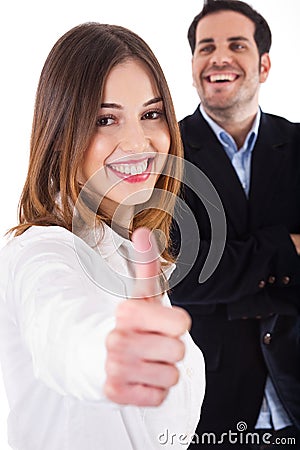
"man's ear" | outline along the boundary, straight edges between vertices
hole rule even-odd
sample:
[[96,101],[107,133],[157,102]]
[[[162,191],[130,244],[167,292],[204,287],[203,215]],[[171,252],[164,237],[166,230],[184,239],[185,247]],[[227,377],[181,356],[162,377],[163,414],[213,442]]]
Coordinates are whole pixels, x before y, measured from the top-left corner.
[[264,53],[261,57],[260,62],[260,83],[263,83],[267,80],[271,66],[271,64],[270,57],[268,53]]
[[192,86],[195,87],[196,87],[196,84],[194,78],[193,69],[193,65],[194,55],[193,53],[191,60],[192,76]]

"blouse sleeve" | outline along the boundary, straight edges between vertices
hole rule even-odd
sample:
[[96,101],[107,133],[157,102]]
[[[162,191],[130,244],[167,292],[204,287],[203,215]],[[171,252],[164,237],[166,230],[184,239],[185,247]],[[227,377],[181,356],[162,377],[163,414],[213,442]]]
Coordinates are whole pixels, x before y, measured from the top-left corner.
[[[105,378],[105,360],[106,356],[105,341],[107,334],[115,325],[114,314],[116,306],[121,299],[101,287],[101,274],[107,277],[107,273],[103,273],[103,259],[92,250],[87,248],[85,243],[74,246],[71,239],[60,240],[52,238],[39,240],[28,245],[21,246],[15,259],[11,280],[12,299],[22,339],[31,356],[35,376],[48,386],[62,395],[71,395],[81,399],[92,401],[104,400],[102,389]],[[92,277],[87,268],[94,273],[100,272],[97,277]],[[80,251],[82,258],[77,258]]]

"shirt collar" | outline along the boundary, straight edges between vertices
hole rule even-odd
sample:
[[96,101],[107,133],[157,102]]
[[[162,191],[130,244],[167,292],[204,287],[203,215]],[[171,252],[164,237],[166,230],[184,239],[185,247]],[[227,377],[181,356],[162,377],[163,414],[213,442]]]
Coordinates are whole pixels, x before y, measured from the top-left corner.
[[[117,253],[122,254],[122,247],[127,255],[131,255],[133,251],[133,245],[131,240],[120,235],[104,222],[101,222],[101,224],[92,228],[87,225],[82,227],[76,231],[76,235],[83,240],[86,244],[103,257],[103,259],[109,259],[113,254]],[[168,279],[176,266],[174,263],[169,263],[162,269]],[[58,193],[56,200],[57,204],[61,202],[61,197]],[[161,263],[166,261],[160,256]],[[76,214],[76,208],[73,213]]]
[[120,247],[124,246],[129,249],[133,246],[130,240],[123,237],[116,232],[109,226],[103,222],[99,226],[92,228],[86,226],[81,229],[78,235],[82,239],[92,248],[98,253],[105,259],[109,258],[115,253],[120,251]]
[[[104,222],[93,230],[87,226],[81,229],[80,233],[76,235],[82,239],[94,250],[102,256],[104,260],[109,260],[113,255],[117,253],[127,260],[132,261],[134,260],[134,253],[133,244],[131,240],[121,236],[105,223]],[[166,278],[169,279],[176,266],[174,263],[168,263],[162,266],[162,269]],[[160,258],[160,262],[167,262],[161,256]]]

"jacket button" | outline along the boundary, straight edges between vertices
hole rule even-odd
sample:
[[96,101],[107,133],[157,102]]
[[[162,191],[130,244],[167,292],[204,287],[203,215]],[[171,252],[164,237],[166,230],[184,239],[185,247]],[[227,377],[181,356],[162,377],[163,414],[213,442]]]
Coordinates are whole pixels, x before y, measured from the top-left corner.
[[271,276],[273,275],[269,276],[268,280],[269,284],[274,284],[276,279],[275,276]]
[[272,337],[271,333],[267,332],[264,336],[263,338],[263,342],[265,345],[269,345],[271,343]]
[[288,285],[290,281],[290,277],[286,276],[282,277],[282,282],[284,285]]
[[260,289],[264,288],[266,283],[265,282],[264,280],[261,280],[258,285],[258,286]]

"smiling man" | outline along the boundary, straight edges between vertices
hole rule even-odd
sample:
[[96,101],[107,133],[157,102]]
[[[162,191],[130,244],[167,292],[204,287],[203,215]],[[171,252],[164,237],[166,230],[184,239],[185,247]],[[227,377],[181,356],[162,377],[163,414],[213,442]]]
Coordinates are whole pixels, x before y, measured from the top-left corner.
[[[255,26],[251,19],[237,12],[228,10],[203,17],[196,27],[195,44],[192,63],[193,80],[204,109],[209,116],[231,134],[238,145],[242,145],[257,113],[259,88],[260,84],[266,81],[270,68],[270,59],[267,52],[260,55],[254,38]],[[268,49],[267,45],[264,50]]]
[[[194,113],[180,122],[186,160],[198,167],[210,180],[218,191],[227,218],[227,237],[222,258],[216,270],[207,281],[199,284],[199,276],[210,247],[212,225],[202,202],[191,189],[185,187],[184,197],[198,224],[201,240],[195,265],[183,259],[183,255],[190,255],[196,243],[190,238],[191,251],[179,252],[177,267],[171,281],[173,303],[186,307],[193,319],[192,336],[203,352],[206,362],[207,388],[200,422],[192,449],[210,447],[213,441],[217,448],[262,448],[270,442],[286,444],[285,436],[298,439],[295,448],[300,448],[300,316],[300,125],[261,111],[259,107],[259,91],[262,83],[267,80],[271,65],[270,60],[271,32],[265,19],[245,2],[232,0],[209,0],[193,21],[187,34],[192,51],[192,67],[193,81],[201,102]],[[180,248],[180,232],[185,238],[185,246],[189,246],[190,226],[187,213],[180,211],[180,226],[174,226],[175,247]],[[192,268],[183,281],[181,275],[188,265]],[[229,433],[236,433],[234,441],[229,441]]]

